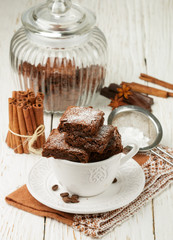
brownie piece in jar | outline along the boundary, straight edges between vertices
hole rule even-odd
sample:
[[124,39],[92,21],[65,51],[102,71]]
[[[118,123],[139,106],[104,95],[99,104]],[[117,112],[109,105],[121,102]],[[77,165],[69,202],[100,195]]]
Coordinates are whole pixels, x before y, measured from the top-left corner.
[[104,112],[100,111],[101,110],[96,110],[91,107],[79,107],[71,106],[67,108],[67,109],[64,113],[60,119],[60,123],[58,129],[61,132],[65,132],[72,133],[76,131],[92,136],[96,134],[99,130],[99,128],[103,125],[104,119]]
[[112,139],[114,135],[114,133],[115,127],[111,125],[103,125],[99,130],[97,134],[93,136],[88,136],[79,132],[75,132],[69,133],[65,136],[65,141],[69,144],[74,147],[78,147],[87,150],[87,152],[94,152],[103,153],[103,152],[107,146],[111,138]]
[[103,153],[94,152],[90,153],[89,162],[95,162],[104,160],[109,158],[116,154],[121,153],[123,150],[123,148],[121,140],[121,136],[118,131],[116,127],[115,126],[114,134],[113,138],[110,140],[107,146],[103,152]]
[[65,133],[60,133],[57,129],[53,129],[46,142],[44,145],[42,153],[42,156],[47,157],[53,157],[56,159],[64,159],[72,161],[77,162],[87,163],[89,159],[89,154],[84,150],[76,148],[73,147],[68,145],[65,141]]

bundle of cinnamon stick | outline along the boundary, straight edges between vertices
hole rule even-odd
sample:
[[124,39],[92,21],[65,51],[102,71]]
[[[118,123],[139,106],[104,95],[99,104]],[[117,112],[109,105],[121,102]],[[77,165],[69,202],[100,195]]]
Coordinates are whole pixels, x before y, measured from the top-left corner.
[[[38,92],[36,97],[34,91],[30,89],[26,90],[28,91],[13,91],[12,94],[12,98],[8,98],[9,114],[9,129],[6,140],[7,145],[11,148],[15,150],[13,151],[20,154],[25,153],[29,153],[28,146],[28,139],[21,136],[32,136],[37,128],[39,126],[44,124],[43,113],[43,106],[44,94],[40,92]],[[42,148],[42,147],[45,142],[45,137],[44,133],[40,136],[39,136],[35,142],[33,147],[37,149],[38,148]]]

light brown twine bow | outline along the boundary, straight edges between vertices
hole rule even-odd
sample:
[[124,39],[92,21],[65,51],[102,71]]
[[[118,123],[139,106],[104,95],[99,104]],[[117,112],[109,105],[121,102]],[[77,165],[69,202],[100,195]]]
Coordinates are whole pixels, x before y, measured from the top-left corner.
[[[33,135],[32,136],[26,135],[21,135],[14,132],[9,128],[9,130],[13,135],[23,138],[27,138],[25,142],[24,140],[24,144],[26,144],[28,141],[28,148],[29,152],[31,152],[38,155],[41,155],[42,151],[41,147],[40,149],[36,149],[32,147],[33,143],[37,140],[37,138],[43,134],[45,130],[45,126],[44,125],[40,125],[35,131]],[[16,149],[18,147],[17,145]]]

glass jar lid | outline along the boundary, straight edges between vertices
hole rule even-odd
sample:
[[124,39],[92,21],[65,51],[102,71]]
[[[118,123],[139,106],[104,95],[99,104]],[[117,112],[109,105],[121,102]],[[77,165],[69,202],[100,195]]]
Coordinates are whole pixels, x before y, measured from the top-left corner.
[[93,13],[87,9],[76,4],[72,4],[70,0],[48,0],[46,3],[37,5],[37,6],[31,8],[25,12],[22,16],[22,22],[25,28],[31,32],[47,37],[56,38],[61,38],[70,36],[75,35],[82,35],[88,32],[92,27],[95,23],[96,19]]

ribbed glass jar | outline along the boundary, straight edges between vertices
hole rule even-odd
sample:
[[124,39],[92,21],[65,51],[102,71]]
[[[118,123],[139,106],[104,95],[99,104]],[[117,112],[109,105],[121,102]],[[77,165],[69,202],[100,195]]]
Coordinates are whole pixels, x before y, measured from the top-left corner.
[[[16,84],[18,90],[25,90],[30,87],[36,92],[43,92],[45,96],[44,101],[44,109],[48,112],[63,112],[69,105],[86,106],[92,102],[100,91],[104,83],[106,72],[107,50],[106,40],[103,33],[97,27],[93,26],[93,19],[89,19],[90,22],[81,26],[81,22],[78,18],[76,22],[78,25],[73,28],[74,24],[68,21],[68,28],[65,18],[69,20],[70,11],[71,7],[78,10],[81,8],[77,5],[68,5],[70,0],[49,1],[45,4],[29,10],[24,14],[22,19],[23,25],[14,35],[11,41],[10,50],[10,54],[11,64]],[[50,14],[49,19],[44,19],[39,15],[43,8],[47,10],[47,15]],[[65,9],[59,11],[59,3],[64,4]],[[30,21],[29,17],[36,20],[37,27]],[[51,6],[56,4],[57,9]],[[47,28],[44,31],[44,25]],[[38,9],[42,9],[39,13]],[[53,8],[55,12],[52,13]],[[88,15],[93,17],[95,15]],[[44,11],[44,17],[46,16]]]

